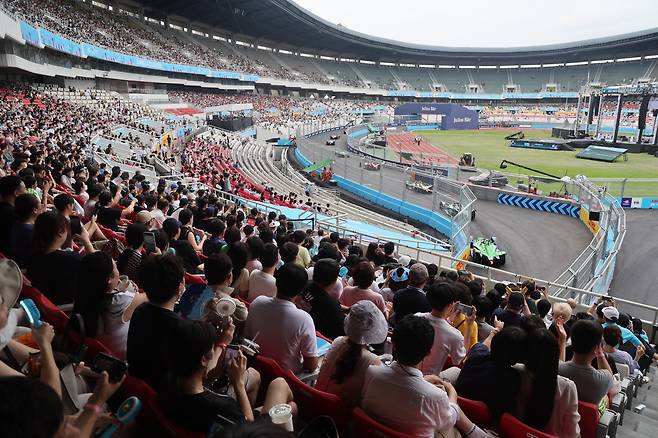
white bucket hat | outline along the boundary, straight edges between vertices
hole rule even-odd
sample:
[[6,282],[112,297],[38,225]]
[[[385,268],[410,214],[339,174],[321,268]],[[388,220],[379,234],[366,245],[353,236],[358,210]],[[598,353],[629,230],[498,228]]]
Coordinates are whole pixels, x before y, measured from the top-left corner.
[[362,300],[351,306],[350,311],[344,321],[345,332],[349,339],[353,342],[360,345],[375,344],[379,344],[385,341],[388,333],[388,325],[384,316],[380,310],[370,301],[366,300]]

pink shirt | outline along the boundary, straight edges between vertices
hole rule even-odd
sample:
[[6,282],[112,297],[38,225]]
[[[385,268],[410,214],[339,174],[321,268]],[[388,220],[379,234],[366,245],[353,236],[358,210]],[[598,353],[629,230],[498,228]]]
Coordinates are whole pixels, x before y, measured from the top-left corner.
[[361,300],[367,300],[372,302],[385,314],[385,301],[381,295],[369,289],[362,289],[355,286],[344,287],[340,300],[341,304],[349,307]]

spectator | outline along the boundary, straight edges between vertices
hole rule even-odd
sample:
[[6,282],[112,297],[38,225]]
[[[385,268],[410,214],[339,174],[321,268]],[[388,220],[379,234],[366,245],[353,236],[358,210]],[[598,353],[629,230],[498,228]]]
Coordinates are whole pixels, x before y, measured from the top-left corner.
[[11,229],[16,220],[14,204],[18,196],[25,193],[26,189],[25,185],[21,179],[17,176],[10,175],[0,178],[0,252],[10,255],[9,250],[9,244]]
[[121,275],[126,275],[132,282],[139,283],[139,269],[142,259],[142,253],[144,246],[144,234],[146,231],[146,226],[139,222],[135,222],[127,227],[125,233],[126,247],[117,260],[117,269]]
[[[477,343],[478,335],[478,324],[474,321],[467,321],[467,314],[466,307],[462,308],[461,306],[457,308],[457,310],[462,309],[465,311],[458,311],[451,319],[451,323],[453,327],[457,328],[464,337],[466,349],[468,350]],[[471,305],[473,297],[468,287],[464,282],[458,281],[452,284],[452,286],[455,292],[455,298],[461,305],[468,306],[472,309],[471,311],[474,315],[475,309]]]
[[[347,336],[341,336],[335,339],[330,350],[324,359],[315,385],[316,389],[338,395],[350,410],[360,404],[362,389],[366,371],[370,365],[377,366],[381,364],[380,358],[368,350],[368,344],[380,344],[385,341],[388,330],[387,322],[381,313],[372,302],[363,299],[352,306],[344,324]],[[315,274],[321,272],[316,269]],[[333,260],[326,263],[335,263]]]
[[[204,264],[204,271],[209,288],[213,293],[214,300],[208,303],[212,312],[218,300],[223,298],[232,300],[236,304],[236,309],[233,315],[233,319],[240,322],[246,321],[248,313],[246,305],[241,301],[233,299],[234,294],[234,289],[228,285],[232,284],[233,266],[231,259],[226,254],[215,254],[207,258]],[[202,317],[209,310],[207,306],[199,316]]]
[[299,372],[303,369],[312,371],[317,368],[318,362],[315,329],[312,317],[304,311],[296,308],[292,300],[302,292],[308,280],[307,272],[298,265],[289,263],[281,267],[276,273],[277,296],[273,298],[264,296],[258,297],[251,303],[245,331],[246,336],[254,340],[260,345],[262,354],[275,360],[285,369],[289,369],[295,372]]
[[362,300],[368,300],[373,302],[388,319],[388,309],[382,295],[372,291],[370,288],[374,280],[374,271],[370,262],[366,261],[361,261],[355,266],[353,274],[354,286],[344,288],[343,292],[340,298],[340,302],[345,306],[350,307],[355,303]]
[[14,261],[24,270],[28,267],[30,259],[33,236],[34,224],[39,212],[41,205],[37,198],[29,194],[25,193],[18,196],[15,201],[15,208],[16,222],[13,224],[10,237],[10,244],[9,253]]
[[[173,343],[177,346],[177,350],[172,356],[172,370],[177,384],[169,387],[163,395],[163,410],[180,425],[195,432],[206,433],[214,426],[226,426],[231,424],[254,421],[253,410],[246,390],[247,378],[246,358],[241,352],[237,352],[237,357],[225,362],[224,367],[228,368],[229,379],[236,399],[207,389],[204,385],[209,373],[217,367],[220,359],[226,357],[226,346],[233,336],[233,326],[223,330],[218,340],[215,328],[206,322],[198,321],[184,321],[174,335]],[[269,385],[262,412],[268,412],[273,405],[285,403],[294,405],[291,391],[283,378],[277,378]]]
[[295,263],[299,250],[299,246],[292,242],[285,242],[284,244],[279,246],[280,261],[284,264],[291,263]]
[[84,290],[79,292],[74,304],[74,311],[82,315],[85,327],[85,335],[97,339],[111,350],[119,359],[125,359],[129,324],[135,309],[141,304],[147,301],[146,295],[138,292],[137,287],[133,284],[126,283],[119,286],[119,273],[114,262],[109,254],[104,252],[95,252],[84,257],[80,264],[80,277],[79,284],[84,286]]
[[[27,274],[33,285],[57,305],[62,305],[72,303],[77,295],[78,289],[79,268],[82,257],[79,253],[60,249],[67,239],[69,224],[65,217],[52,211],[40,214],[35,221],[33,236],[33,253]],[[83,241],[88,252],[94,251],[86,231],[82,228],[83,232],[80,237]]]
[[492,330],[483,343],[476,344],[469,352],[454,387],[460,395],[468,399],[484,401],[496,419],[506,412],[514,412],[521,385],[521,375],[519,370],[515,369],[514,365],[523,361],[526,347],[526,334],[521,328],[512,326],[501,329],[503,323],[499,323],[498,327]]
[[145,381],[157,391],[164,389],[171,380],[170,352],[174,351],[178,346],[169,343],[178,329],[181,319],[173,310],[175,305],[184,289],[184,270],[181,259],[171,254],[164,255],[151,255],[144,260],[140,269],[140,283],[150,301],[139,306],[134,312],[128,333],[127,356],[130,374]]
[[247,300],[250,302],[261,295],[272,297],[276,296],[276,282],[273,274],[279,261],[279,255],[277,247],[272,242],[264,245],[263,249],[260,255],[260,261],[263,269],[256,269],[252,271],[249,277],[248,293]]
[[292,233],[292,242],[298,246],[298,252],[295,261],[296,263],[305,268],[308,268],[311,262],[311,258],[309,254],[308,249],[302,245],[307,237],[305,232],[302,230],[297,230]]
[[489,335],[494,327],[487,323],[487,320],[490,320],[493,312],[493,305],[488,297],[480,295],[474,297],[472,303],[475,309],[477,329],[477,342],[483,342]]
[[244,299],[248,296],[249,288],[249,272],[246,268],[249,251],[247,245],[240,241],[238,241],[230,244],[227,253],[233,263],[232,274],[233,279],[231,285],[234,289],[234,294]]
[[604,321],[603,327],[611,326],[615,326],[619,327],[622,338],[622,344],[630,343],[636,348],[642,345],[641,341],[634,335],[632,331],[625,327],[617,325],[617,322],[619,318],[619,311],[613,306],[609,305],[601,309]]
[[126,217],[132,213],[136,202],[134,199],[127,207],[122,209],[117,207],[120,194],[120,190],[117,189],[116,195],[113,199],[111,192],[106,190],[101,193],[96,204],[97,208],[97,220],[99,224],[114,231],[118,231],[119,220]]
[[[248,260],[245,267],[250,275],[251,275],[254,270],[262,270],[263,268],[262,262],[260,260],[262,253],[264,249],[264,244],[260,237],[251,235],[244,240],[248,250]],[[253,227],[248,225],[243,228],[251,227],[253,233]]]
[[407,315],[422,312],[430,312],[432,308],[429,303],[423,288],[428,278],[427,268],[422,263],[416,263],[410,269],[408,274],[409,284],[407,288],[399,290],[395,293],[393,300],[393,309],[395,322],[399,321]]
[[[603,329],[596,322],[585,320],[575,322],[570,331],[573,356],[570,361],[559,364],[559,374],[573,381],[577,388],[578,400],[598,405],[602,398],[613,388],[614,378],[601,344]],[[593,368],[591,364],[595,358],[598,369]]]
[[640,368],[638,362],[645,352],[643,345],[636,348],[635,359],[627,352],[622,350],[618,350],[616,347],[621,344],[622,340],[621,330],[616,326],[611,325],[604,328],[603,333],[603,339],[604,341],[603,350],[606,354],[609,360],[611,360],[617,364],[624,364],[628,366],[630,375]]
[[184,209],[179,213],[179,217],[178,219],[181,223],[181,239],[188,241],[194,250],[198,253],[202,252],[203,246],[206,239],[206,234],[204,233],[198,238],[192,229],[192,222],[193,214],[189,209]]
[[[430,352],[421,361],[419,368],[424,374],[439,374],[449,356],[453,364],[457,365],[463,360],[467,352],[462,334],[447,321],[454,314],[455,293],[452,285],[445,283],[434,284],[429,290],[427,296],[432,309],[430,313],[417,313],[416,315],[428,319],[434,331],[433,344]],[[475,320],[475,312],[468,318],[469,322]]]
[[558,374],[559,352],[558,339],[546,329],[540,328],[530,333],[526,345],[524,382],[518,402],[519,418],[528,425],[543,432],[563,438],[580,438],[578,403],[578,392],[573,381]]
[[332,259],[319,259],[314,266],[312,281],[306,288],[302,296],[303,300],[302,307],[306,304],[307,310],[313,319],[316,330],[328,338],[333,339],[344,335],[344,323],[345,315],[338,300],[329,295],[327,291],[331,289],[335,283],[339,273],[339,267],[337,262]]
[[393,242],[387,242],[384,246],[383,248],[385,257],[385,263],[393,263],[397,264],[398,260],[394,257],[395,245]]
[[209,221],[207,227],[207,231],[211,234],[210,238],[205,241],[202,246],[203,255],[207,257],[212,254],[219,253],[221,249],[226,243],[223,239],[224,233],[226,228],[225,224],[222,220],[217,218],[213,218],[213,219]]
[[525,312],[527,308],[525,298],[521,292],[511,292],[508,297],[505,308],[499,308],[494,311],[494,317],[505,324],[505,326],[520,326],[524,312],[529,314],[529,311]]
[[165,232],[169,240],[170,247],[174,249],[177,256],[178,256],[182,259],[186,272],[193,274],[199,273],[203,268],[201,260],[188,241],[179,239],[181,231],[181,223],[177,220],[172,218],[168,218],[163,222],[162,231]]
[[423,438],[434,438],[436,432],[450,432],[454,426],[464,435],[474,438],[485,437],[485,433],[471,422],[461,411],[457,404],[457,393],[451,384],[436,377],[424,378],[418,366],[430,352],[434,343],[434,331],[429,321],[425,318],[410,315],[401,320],[397,325],[393,335],[393,343],[397,358],[389,367],[371,366],[367,369],[364,381],[361,406],[368,415],[377,421],[395,430]]

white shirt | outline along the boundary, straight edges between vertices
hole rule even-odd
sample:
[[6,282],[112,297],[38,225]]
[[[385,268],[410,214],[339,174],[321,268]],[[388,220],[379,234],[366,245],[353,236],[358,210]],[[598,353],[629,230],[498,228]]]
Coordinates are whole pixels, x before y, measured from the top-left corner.
[[257,297],[262,295],[270,297],[276,296],[276,281],[273,275],[269,274],[255,268],[251,273],[249,277],[249,290],[247,298],[250,302],[256,299]]
[[260,345],[262,354],[277,361],[285,371],[289,369],[296,373],[302,370],[303,357],[318,357],[317,350],[315,327],[312,317],[306,312],[297,308],[292,302],[274,297],[259,296],[250,304],[245,331],[246,336]]
[[361,406],[368,415],[377,421],[395,430],[423,438],[433,438],[436,431],[445,431],[455,426],[459,416],[459,408],[454,404],[450,402],[445,391],[424,380],[421,370],[411,367],[403,367],[394,361],[390,366],[370,366],[366,372],[364,382]]
[[429,355],[425,357],[421,363],[420,368],[424,375],[432,374],[437,375],[441,372],[447,358],[449,355],[454,364],[458,364],[465,357],[466,353],[463,336],[459,330],[451,326],[445,319],[437,317],[429,313],[417,313],[416,316],[426,317],[432,325],[435,333],[433,345]]

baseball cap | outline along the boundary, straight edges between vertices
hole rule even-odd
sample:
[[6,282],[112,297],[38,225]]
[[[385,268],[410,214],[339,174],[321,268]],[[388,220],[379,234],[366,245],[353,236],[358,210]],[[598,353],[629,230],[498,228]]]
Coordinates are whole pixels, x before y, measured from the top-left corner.
[[612,306],[609,306],[602,309],[602,311],[603,315],[606,320],[616,321],[619,317],[619,310]]
[[411,257],[407,255],[402,255],[398,260],[400,265],[401,265],[404,267],[408,267],[411,261]]
[[421,263],[414,263],[409,270],[409,280],[414,284],[418,284],[424,282],[428,279],[429,275],[427,269],[425,265]]
[[152,220],[154,216],[153,215],[150,211],[146,210],[143,210],[136,214],[136,221],[142,223],[147,223]]

